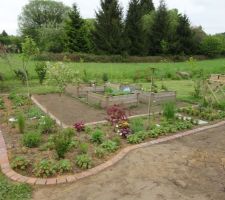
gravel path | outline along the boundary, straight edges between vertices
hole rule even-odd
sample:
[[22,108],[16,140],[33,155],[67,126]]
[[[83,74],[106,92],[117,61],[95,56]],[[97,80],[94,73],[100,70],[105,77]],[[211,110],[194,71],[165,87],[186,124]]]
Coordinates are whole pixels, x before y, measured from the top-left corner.
[[34,200],[114,200],[225,200],[225,194],[225,126],[204,132],[199,134],[165,143],[141,149],[136,150],[128,154],[124,159],[114,166],[97,175],[82,180],[70,185],[69,184],[49,187],[36,187],[33,197]]

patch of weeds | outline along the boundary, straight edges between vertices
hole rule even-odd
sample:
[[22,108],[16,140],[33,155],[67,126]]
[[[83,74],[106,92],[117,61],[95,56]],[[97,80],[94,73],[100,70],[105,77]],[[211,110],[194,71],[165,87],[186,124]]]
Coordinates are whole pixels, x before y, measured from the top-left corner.
[[27,115],[27,117],[31,119],[35,118],[36,119],[40,119],[43,115],[42,111],[38,108],[34,106],[33,106],[28,110]]
[[100,147],[96,147],[95,149],[95,153],[96,157],[100,158],[104,158],[107,153],[107,152],[104,148]]
[[133,133],[138,133],[136,132],[144,131],[144,123],[143,119],[139,118],[135,118],[137,119],[132,119],[130,123],[130,126]]
[[50,118],[51,117],[46,116],[42,117],[39,121],[39,128],[41,132],[41,133],[45,134],[52,133],[54,131],[55,125],[55,121]]
[[88,144],[86,143],[81,143],[79,146],[79,152],[82,154],[87,154],[88,150]]
[[27,200],[31,199],[32,192],[32,188],[28,185],[26,184],[22,184],[12,183],[9,181],[0,173],[0,200]]

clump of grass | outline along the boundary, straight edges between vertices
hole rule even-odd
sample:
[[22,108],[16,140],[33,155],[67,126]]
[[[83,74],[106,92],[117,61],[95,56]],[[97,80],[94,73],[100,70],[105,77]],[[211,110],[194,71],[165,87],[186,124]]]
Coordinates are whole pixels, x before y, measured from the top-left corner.
[[25,130],[25,118],[23,114],[21,112],[18,116],[17,121],[18,119],[17,124],[18,122],[18,128],[20,133],[23,134]]
[[163,107],[163,116],[168,120],[173,120],[175,117],[176,110],[175,103],[173,102],[167,102],[169,103],[165,103]]

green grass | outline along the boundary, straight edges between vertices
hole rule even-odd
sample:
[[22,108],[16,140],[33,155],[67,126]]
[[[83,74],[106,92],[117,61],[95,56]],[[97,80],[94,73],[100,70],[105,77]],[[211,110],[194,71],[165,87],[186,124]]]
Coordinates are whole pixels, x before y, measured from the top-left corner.
[[[162,79],[164,84],[169,90],[173,90],[177,91],[177,95],[179,99],[191,101],[193,99],[191,95],[193,92],[193,82],[190,80],[170,80],[174,78],[177,71],[183,71],[195,74],[197,70],[203,69],[206,74],[219,73],[225,73],[225,59],[215,59],[213,60],[198,61],[192,65],[188,62],[168,63],[101,63],[66,63],[70,68],[74,70],[79,70],[83,77],[83,71],[86,70],[89,80],[101,80],[103,73],[107,73],[111,82],[118,82],[122,83],[127,82],[133,82],[133,77],[140,73],[140,78],[137,82],[147,82],[144,77],[148,74],[150,74],[150,67],[156,67],[156,75],[157,83],[161,88],[162,82],[158,80]],[[13,92],[22,93],[27,92],[26,86],[22,85],[19,80],[15,80],[14,75],[4,60],[0,58],[0,73],[3,73],[6,81],[4,83],[0,83],[0,92]],[[37,76],[34,69],[36,61],[31,61],[28,67],[29,74],[30,80],[30,92],[32,93],[39,94],[55,92],[58,92],[57,88],[48,84],[40,85],[37,79]],[[15,69],[21,67],[21,59],[19,55],[13,55],[10,60]],[[147,87],[148,83],[144,83],[144,87]]]
[[[194,67],[187,62],[168,63],[162,62],[164,63],[74,63],[72,62],[67,64],[70,68],[75,70],[79,70],[82,75],[85,68],[90,79],[101,79],[103,73],[107,73],[110,80],[122,81],[126,81],[126,80],[130,81],[135,74],[137,74],[137,71],[141,71],[144,76],[150,67],[156,67],[156,76],[159,78],[165,77],[169,77],[170,75],[174,75],[177,71],[181,71],[192,72],[203,68],[206,74],[217,73],[221,73],[225,72],[225,59],[215,59],[211,60],[200,61],[196,62]],[[4,60],[0,58],[0,72],[4,74],[7,80],[11,80],[15,78],[14,75],[9,68]],[[31,79],[38,79],[34,69],[35,67],[35,61],[31,61],[28,68],[29,74]],[[13,55],[10,60],[12,64],[15,68],[19,68],[21,65],[21,59],[19,55]]]
[[[194,82],[190,80],[168,80],[164,81],[157,81],[156,83],[159,89],[161,88],[162,84],[166,86],[169,91],[176,91],[177,93],[177,97],[179,100],[192,101],[193,99],[192,95],[194,91]],[[147,89],[150,87],[150,83],[142,83],[142,86]]]
[[0,171],[0,200],[27,200],[31,199],[32,189],[31,187],[25,184],[21,184],[13,183],[4,177]]

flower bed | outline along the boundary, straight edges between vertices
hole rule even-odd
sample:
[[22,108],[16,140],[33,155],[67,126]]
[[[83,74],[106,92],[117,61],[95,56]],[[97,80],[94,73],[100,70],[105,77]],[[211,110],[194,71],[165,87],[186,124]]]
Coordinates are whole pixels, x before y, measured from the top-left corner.
[[[165,106],[163,115],[155,115],[150,124],[147,118],[128,119],[125,109],[118,105],[108,108],[107,112],[109,124],[86,127],[82,121],[75,123],[73,128],[62,129],[55,124],[55,122],[45,115],[24,96],[14,95],[2,98],[5,108],[4,110],[0,110],[1,118],[1,128],[7,145],[10,161],[12,168],[21,174],[26,176],[41,177],[54,177],[58,175],[65,174],[76,173],[96,166],[108,160],[121,149],[129,145],[140,143],[167,135],[194,128],[197,124],[195,120],[183,119],[176,117],[174,106],[170,105]],[[216,111],[220,113],[220,119],[225,117],[224,111]],[[9,122],[9,118],[14,119]],[[219,118],[213,118],[214,121]]]

